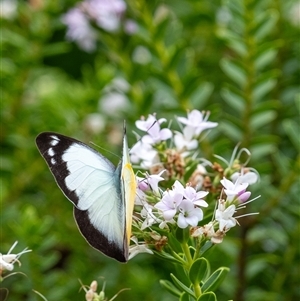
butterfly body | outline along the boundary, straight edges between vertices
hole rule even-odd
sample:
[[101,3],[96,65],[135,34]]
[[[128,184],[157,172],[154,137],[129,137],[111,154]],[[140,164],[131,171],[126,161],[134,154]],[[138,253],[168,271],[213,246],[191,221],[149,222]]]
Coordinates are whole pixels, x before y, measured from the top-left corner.
[[124,132],[123,147],[123,154],[122,159],[117,168],[105,157],[87,145],[75,139],[60,134],[49,132],[43,132],[36,139],[36,143],[41,154],[46,161],[59,187],[67,198],[74,204],[74,217],[81,233],[90,245],[110,257],[125,263],[128,259],[128,251],[131,232],[132,214],[134,202],[136,185],[135,178],[129,159],[129,154],[126,135]]

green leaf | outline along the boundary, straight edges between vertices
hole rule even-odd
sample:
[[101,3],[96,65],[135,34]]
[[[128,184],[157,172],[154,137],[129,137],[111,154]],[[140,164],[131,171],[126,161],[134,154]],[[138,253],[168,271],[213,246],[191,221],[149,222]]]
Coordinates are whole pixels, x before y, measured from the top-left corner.
[[225,74],[230,78],[236,83],[242,87],[244,87],[247,81],[247,79],[245,71],[240,67],[231,61],[227,59],[222,59],[220,63],[220,65]]
[[173,251],[177,253],[178,253],[182,252],[181,244],[180,243],[175,236],[175,231],[173,229],[175,228],[172,228],[172,232],[168,235],[168,243]]
[[203,108],[203,107],[211,95],[213,91],[213,87],[214,88],[212,84],[207,82],[203,82],[192,94],[191,93],[190,100],[194,108],[198,109]]
[[178,288],[183,290],[183,291],[187,293],[191,296],[195,298],[195,295],[193,291],[179,280],[179,279],[176,278],[174,274],[171,273],[170,275],[174,283]]
[[256,86],[253,91],[253,97],[255,102],[257,102],[259,101],[268,93],[274,88],[277,82],[278,81],[274,79],[270,79],[265,81],[264,81]]
[[162,259],[167,260],[169,262],[171,262],[177,264],[182,264],[182,262],[178,259],[175,258],[177,257],[174,257],[168,253],[163,251],[158,252],[154,251],[155,255],[156,255]]
[[198,284],[203,280],[205,280],[208,274],[208,265],[209,265],[208,261],[204,258],[198,258],[192,265],[189,271],[189,277],[190,281],[194,284]]
[[199,301],[217,301],[216,295],[212,292],[207,292],[203,294],[196,300]]
[[243,98],[230,90],[226,88],[223,88],[221,91],[221,95],[229,106],[235,110],[240,113],[244,111],[245,107],[245,102]]
[[262,143],[266,143],[277,144],[281,141],[280,140],[279,136],[275,135],[267,134],[259,134],[261,135],[257,135],[252,138],[252,144],[254,145]]
[[240,129],[228,121],[223,120],[225,121],[220,122],[220,126],[219,127],[222,132],[230,138],[235,141],[241,141],[242,139],[242,134]]
[[283,124],[282,124],[285,131],[288,136],[296,149],[300,152],[300,146],[299,129],[300,131],[299,125],[295,120],[287,119],[283,121]]
[[281,107],[281,103],[279,101],[275,100],[267,100],[269,101],[265,101],[255,104],[255,105],[253,109],[253,113],[256,114],[256,113],[271,110],[275,110],[280,108]]
[[184,292],[185,293],[182,293],[179,299],[181,301],[190,301],[189,295],[188,294]]
[[242,41],[237,39],[235,40],[231,40],[227,42],[228,46],[232,49],[239,55],[241,56],[241,58],[245,57],[248,53],[245,43]]
[[244,41],[235,33],[229,29],[227,28],[219,28],[216,33],[218,37],[224,40],[225,40],[229,47],[235,51],[236,53],[242,57],[246,56],[248,52]]
[[256,130],[269,123],[275,119],[277,115],[275,111],[264,111],[266,112],[262,112],[258,113],[251,117],[250,125],[253,130]]
[[267,50],[260,54],[256,59],[254,63],[256,69],[260,69],[259,70],[263,68],[273,61],[274,60],[276,56],[278,51],[274,49],[267,49]]
[[238,34],[234,32],[228,28],[218,28],[216,33],[219,38],[229,41],[233,40],[238,41],[241,43],[243,42],[243,41]]
[[177,227],[176,230],[175,235],[177,240],[181,243],[185,243],[189,240],[190,236],[189,229],[188,227],[184,229]]
[[190,181],[189,180],[192,175],[196,169],[199,163],[199,162],[195,160],[196,161],[191,162],[191,164],[189,164],[186,168],[184,176],[184,180],[186,183]]
[[214,291],[221,283],[225,278],[228,272],[229,272],[229,268],[225,267],[220,267],[222,268],[217,269],[205,282],[202,287],[202,291],[205,292],[210,291]]
[[[202,255],[214,246],[216,244],[214,244],[210,241],[206,241],[204,245],[202,246],[200,250],[200,254]],[[209,264],[208,266],[208,269],[211,269],[210,268]],[[209,274],[210,272],[210,270],[209,270]]]
[[256,161],[267,155],[272,154],[272,153],[277,151],[276,147],[274,144],[268,143],[263,143],[256,145],[252,145],[250,149],[251,153],[251,160]]
[[66,53],[69,51],[70,51],[71,46],[65,42],[56,42],[58,43],[53,43],[48,45],[43,48],[43,52],[42,52],[44,56],[49,56],[61,54]]
[[271,33],[274,28],[279,17],[279,15],[277,11],[273,10],[269,10],[269,11],[262,13],[265,15],[261,18],[260,22],[261,22],[257,28],[255,33],[254,36],[257,41],[259,41]]
[[295,104],[299,115],[300,111],[300,93],[298,93],[295,97]]
[[177,297],[180,297],[181,293],[182,292],[178,290],[170,281],[166,280],[160,280],[160,285],[173,295]]

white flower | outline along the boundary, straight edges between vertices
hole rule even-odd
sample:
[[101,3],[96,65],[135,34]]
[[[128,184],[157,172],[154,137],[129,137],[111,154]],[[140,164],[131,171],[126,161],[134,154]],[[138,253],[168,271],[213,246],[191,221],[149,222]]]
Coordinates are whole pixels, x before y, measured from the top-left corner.
[[22,254],[29,252],[31,252],[31,250],[25,249],[19,253],[17,254],[11,254],[11,252],[17,244],[18,242],[16,241],[12,246],[6,255],[2,255],[0,252],[0,275],[4,269],[5,270],[12,271],[14,267],[14,263],[17,262],[18,262],[19,265],[21,265],[20,261],[18,260]]
[[81,49],[88,52],[94,51],[96,47],[96,39],[97,35],[95,30],[91,26],[87,17],[79,8],[76,7],[71,9],[62,17],[62,21],[67,27],[67,32],[66,37],[70,40],[76,42]]
[[98,283],[94,280],[94,282],[93,280],[90,286],[88,291],[85,286],[82,283],[82,288],[85,290],[86,294],[85,296],[86,300],[87,301],[92,301],[96,299],[93,299],[98,297],[97,290]]
[[165,140],[166,140],[172,137],[172,133],[170,129],[166,128],[162,129],[160,129],[160,125],[167,120],[163,118],[157,120],[155,116],[150,114],[147,119],[148,120],[140,120],[136,121],[136,127],[141,130],[147,132],[147,136],[146,134],[142,139],[143,142],[147,144],[153,145]]
[[97,134],[104,130],[105,126],[105,121],[103,115],[102,115],[98,113],[92,113],[88,115],[87,115],[84,121],[84,125],[86,129],[90,132],[94,134]]
[[215,122],[211,122],[207,121],[209,114],[208,112],[203,114],[200,111],[196,110],[192,110],[192,111],[188,113],[188,118],[182,117],[176,117],[179,122],[188,126],[195,129],[195,135],[198,137],[203,130],[216,127],[219,124]]
[[258,181],[258,177],[257,173],[250,171],[243,174],[239,173],[240,172],[235,172],[235,173],[231,175],[231,180],[234,182],[236,182],[239,177],[239,183],[248,183],[250,185],[256,183]]
[[122,0],[87,0],[81,4],[87,12],[90,17],[95,20],[99,27],[111,32],[115,31],[119,28],[122,16],[126,10],[126,3]]
[[219,223],[219,230],[225,232],[229,230],[231,228],[235,226],[237,222],[233,215],[235,213],[236,209],[235,205],[231,205],[225,209],[225,205],[224,201],[220,200],[219,203],[218,209],[217,209],[215,214],[215,218]]
[[300,1],[296,1],[291,5],[289,13],[289,20],[294,26],[299,27],[300,27]]
[[131,148],[130,152],[130,156],[131,162],[135,164],[140,163],[141,167],[144,168],[149,168],[160,159],[158,157],[158,152],[149,144],[139,141]]
[[230,201],[231,201],[236,197],[237,197],[246,191],[247,186],[248,188],[248,183],[241,183],[240,181],[240,177],[238,178],[237,179],[235,183],[232,182],[224,177],[223,180],[220,181],[224,188],[225,188],[224,191],[227,196],[227,200]]
[[160,176],[166,171],[164,170],[163,170],[158,174],[154,174],[150,175],[146,174],[146,180],[148,184],[155,193],[159,193],[158,184],[160,181],[164,180],[164,178]]
[[214,226],[213,222],[209,222],[209,223],[201,227],[192,228],[192,231],[191,236],[193,237],[197,237],[203,235],[210,238],[215,234],[214,227]]
[[134,20],[128,19],[127,19],[124,24],[124,30],[127,34],[131,35],[137,32],[138,30],[138,25]]
[[187,186],[184,191],[184,197],[195,205],[204,207],[208,207],[208,203],[202,199],[204,197],[209,193],[205,191],[200,191],[196,192],[196,191],[193,187],[189,186]]
[[182,185],[180,181],[176,180],[173,185],[172,188],[172,189],[174,192],[175,193],[182,194],[183,196],[185,189],[183,185]]
[[145,244],[139,244],[137,238],[135,237],[131,237],[131,240],[136,244],[129,247],[129,260],[133,258],[135,256],[140,253],[146,253],[153,254],[153,251]]
[[183,133],[177,132],[175,133],[174,138],[174,143],[178,151],[181,151],[185,149],[188,150],[192,150],[197,148],[198,146],[198,142],[195,138],[194,140],[195,132],[195,128],[190,126],[186,126],[183,130]]
[[193,226],[193,227],[197,226],[198,222],[203,219],[203,213],[201,209],[197,207],[194,206],[193,203],[185,199],[180,203],[179,208],[179,214],[177,223],[179,228],[185,228],[189,225]]
[[144,65],[148,64],[151,62],[152,58],[151,52],[145,47],[143,46],[137,46],[134,50],[132,56],[132,61],[139,64]]
[[183,199],[183,194],[170,190],[166,190],[160,202],[156,203],[154,207],[162,211],[165,220],[167,221],[172,220],[175,215],[177,211],[177,207],[179,206]]
[[156,223],[160,223],[163,221],[159,219],[152,213],[153,207],[147,203],[145,203],[143,208],[141,211],[141,217],[145,219],[144,220],[143,223],[141,227],[141,230],[143,230],[148,227],[150,227],[154,224]]
[[144,178],[141,178],[136,176],[136,180],[137,184],[136,190],[135,205],[144,205],[145,201],[146,203],[147,196],[145,192],[144,191],[148,190],[148,184],[146,183]]
[[1,0],[0,5],[1,6],[0,11],[0,17],[3,18],[10,20],[14,19],[17,14],[17,1],[15,0]]
[[99,107],[100,111],[106,115],[111,116],[118,116],[118,115],[123,113],[124,112],[130,107],[130,103],[126,95],[122,93],[114,91],[112,91],[103,95],[99,100]]

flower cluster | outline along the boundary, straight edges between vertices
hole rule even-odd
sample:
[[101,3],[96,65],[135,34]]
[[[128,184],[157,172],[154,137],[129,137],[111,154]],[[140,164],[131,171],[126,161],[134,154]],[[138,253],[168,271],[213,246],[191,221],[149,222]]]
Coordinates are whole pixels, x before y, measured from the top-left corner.
[[[250,168],[246,169],[240,161],[240,155],[243,151],[250,156],[249,150],[242,149],[238,155],[236,147],[230,162],[218,156],[220,160],[226,163],[224,167],[220,164],[211,162],[206,159],[197,156],[200,152],[199,146],[203,138],[204,131],[216,127],[217,123],[208,121],[209,113],[194,110],[188,113],[186,117],[176,117],[180,130],[174,131],[167,127],[163,128],[167,121],[165,118],[157,119],[155,114],[151,115],[136,122],[136,128],[145,133],[132,148],[130,152],[133,165],[140,169],[144,170],[143,176],[137,176],[136,213],[140,218],[134,222],[135,247],[135,251],[131,258],[139,252],[150,252],[149,247],[154,245],[153,250],[161,250],[163,245],[167,244],[168,233],[176,232],[176,229],[188,229],[192,238],[203,243],[210,241],[214,243],[221,243],[225,234],[238,223],[236,212],[247,204],[251,194],[247,189],[249,185],[258,181],[257,173]],[[211,217],[211,221],[204,223],[206,217]],[[142,248],[137,249],[139,242]]]
[[[98,27],[109,32],[116,32],[120,27],[122,18],[126,10],[126,3],[122,0],[84,0],[75,7],[71,9],[62,17],[62,21],[67,27],[67,38],[72,41],[76,42],[81,49],[88,52],[94,51],[96,49],[97,31],[92,25],[93,23]],[[125,29],[128,33],[133,33],[136,29],[136,24],[131,20],[124,21]]]
[[[198,140],[201,134],[204,130],[216,127],[218,123],[207,121],[209,114],[208,112],[202,114],[199,110],[194,110],[189,112],[187,118],[183,117],[177,117],[177,121],[182,125],[184,125],[181,132],[177,131],[173,134],[171,130],[167,128],[161,129],[161,125],[167,121],[163,118],[157,120],[155,115],[149,115],[147,119],[143,118],[140,120],[136,121],[136,127],[140,130],[146,132],[146,135],[137,143],[133,147],[131,151],[131,160],[133,164],[139,163],[144,168],[149,168],[159,162],[159,144],[169,139],[174,138],[175,150],[178,153],[182,153],[196,149],[199,144]],[[169,149],[170,153],[166,155],[172,156],[176,154]]]
[[173,189],[165,191],[161,199],[154,207],[161,211],[165,221],[170,222],[174,221],[174,217],[178,212],[178,218],[177,223],[179,228],[186,228],[188,225],[196,227],[199,224],[197,223],[203,219],[203,211],[199,208],[200,206],[204,207],[208,206],[207,202],[201,198],[205,197],[209,192],[201,191],[196,192],[194,188],[188,185],[184,188],[182,184],[178,181],[176,181],[173,186]]
[[[123,289],[121,290],[114,296],[110,299],[108,300],[105,294],[105,282],[100,292],[98,293],[97,294],[98,284],[96,280],[93,280],[90,286],[83,285],[79,279],[81,286],[85,292],[85,300],[88,301],[112,301],[123,291],[128,289]],[[87,288],[88,286],[88,290]]]
[[20,266],[21,264],[19,260],[18,260],[22,254],[29,252],[31,252],[31,250],[25,249],[19,253],[17,254],[13,254],[11,253],[14,248],[17,244],[17,240],[12,246],[8,252],[8,253],[3,255],[3,254],[0,253],[0,276],[2,276],[3,271],[7,270],[8,271],[12,271],[14,268],[14,263],[16,263],[17,262]]

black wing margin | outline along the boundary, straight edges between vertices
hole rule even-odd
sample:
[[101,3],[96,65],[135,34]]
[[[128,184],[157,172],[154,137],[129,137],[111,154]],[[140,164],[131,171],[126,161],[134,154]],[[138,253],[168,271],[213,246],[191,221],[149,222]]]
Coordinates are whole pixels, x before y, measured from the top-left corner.
[[37,136],[36,140],[36,144],[38,148],[40,153],[45,160],[58,185],[63,192],[66,197],[76,206],[78,202],[78,198],[75,192],[68,189],[65,183],[65,179],[70,173],[67,167],[67,162],[63,161],[62,157],[66,150],[74,143],[81,144],[90,149],[90,147],[75,139],[59,134],[52,132],[43,132]]

